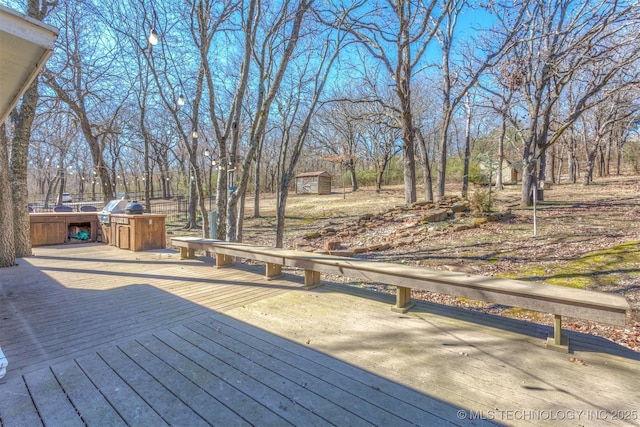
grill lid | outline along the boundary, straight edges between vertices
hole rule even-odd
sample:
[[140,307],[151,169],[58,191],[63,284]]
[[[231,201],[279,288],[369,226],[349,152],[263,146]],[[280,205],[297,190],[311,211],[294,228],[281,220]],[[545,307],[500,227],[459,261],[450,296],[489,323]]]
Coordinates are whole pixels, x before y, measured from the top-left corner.
[[125,213],[129,215],[139,215],[144,213],[144,208],[141,204],[136,201],[134,201],[128,204],[127,204],[125,209]]
[[123,198],[121,199],[116,199],[112,200],[105,205],[102,211],[104,213],[124,213],[127,204],[127,200]]

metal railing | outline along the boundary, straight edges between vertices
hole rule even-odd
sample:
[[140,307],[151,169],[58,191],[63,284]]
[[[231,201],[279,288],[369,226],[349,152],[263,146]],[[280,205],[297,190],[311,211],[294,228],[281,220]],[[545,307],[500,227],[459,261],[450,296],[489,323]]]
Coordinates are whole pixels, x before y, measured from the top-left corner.
[[[188,204],[189,202],[187,198],[178,198],[171,200],[152,200],[151,205],[151,213],[156,214],[166,214],[166,222],[173,222],[186,221],[188,214]],[[63,203],[63,205],[71,208],[73,212],[82,212],[84,206],[91,206],[95,207],[97,211],[101,211],[104,206],[104,202],[100,201],[88,201],[82,202]],[[47,207],[40,203],[31,203],[29,206],[30,212],[39,213],[54,212],[55,203],[49,203]],[[215,207],[215,197],[211,202],[206,202],[210,207],[213,202]]]

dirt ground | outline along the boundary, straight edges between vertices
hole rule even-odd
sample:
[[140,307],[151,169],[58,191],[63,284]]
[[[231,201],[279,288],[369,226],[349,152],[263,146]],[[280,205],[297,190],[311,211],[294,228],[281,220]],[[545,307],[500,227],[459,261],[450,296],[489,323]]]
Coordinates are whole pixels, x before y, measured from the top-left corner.
[[[338,190],[329,195],[289,195],[284,247],[310,246],[303,249],[322,248],[327,241],[338,242],[345,251],[368,246],[379,250],[358,252],[355,256],[378,260],[420,265],[435,269],[466,271],[475,274],[536,281],[623,294],[633,308],[625,328],[569,319],[565,324],[566,328],[603,336],[640,352],[640,176],[600,178],[591,185],[559,184],[544,192],[544,201],[537,203],[535,211],[536,226],[534,235],[534,208],[520,208],[520,186],[507,186],[504,191],[492,191],[493,211],[510,213],[488,222],[479,221],[477,216],[470,214],[451,215],[445,220],[426,224],[415,220],[419,214],[405,208],[403,188],[399,186],[386,188],[380,193],[368,187],[355,192]],[[243,238],[246,243],[272,245],[275,241],[275,198],[268,195],[260,200],[260,219],[246,219]],[[544,323],[551,324],[551,316],[441,295],[414,292],[413,297]],[[347,285],[367,287],[385,292],[393,291],[382,285],[346,281]],[[460,191],[457,185],[446,189],[453,199]],[[424,199],[419,188],[418,201]],[[247,212],[253,212],[252,206],[247,205]],[[377,217],[378,221],[366,226]]]

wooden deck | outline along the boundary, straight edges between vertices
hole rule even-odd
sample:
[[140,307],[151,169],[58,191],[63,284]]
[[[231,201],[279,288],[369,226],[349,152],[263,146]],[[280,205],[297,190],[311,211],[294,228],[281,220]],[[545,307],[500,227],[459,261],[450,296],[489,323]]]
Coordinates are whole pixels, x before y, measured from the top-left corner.
[[[0,380],[0,426],[35,425],[246,425],[269,426],[294,425],[553,425],[640,425],[639,354],[595,337],[572,333],[573,354],[567,355],[544,348],[543,339],[551,328],[420,302],[416,311],[403,315],[389,311],[394,297],[329,283],[310,292],[302,289],[302,277],[286,275],[282,280],[265,281],[264,267],[247,265],[230,269],[214,269],[210,259],[181,260],[175,251],[128,252],[95,243],[35,248],[35,257],[19,260],[19,267],[0,270],[0,344],[9,361],[8,375]],[[571,356],[586,363],[573,363]]]

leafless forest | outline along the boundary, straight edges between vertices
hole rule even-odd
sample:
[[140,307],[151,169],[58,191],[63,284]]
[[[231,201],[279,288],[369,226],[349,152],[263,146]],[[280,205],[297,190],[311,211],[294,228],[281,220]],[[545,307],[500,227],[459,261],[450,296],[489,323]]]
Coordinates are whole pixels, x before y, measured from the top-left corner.
[[3,162],[11,172],[0,185],[12,187],[12,201],[0,200],[0,206],[13,210],[10,238],[15,240],[15,254],[2,254],[8,260],[29,253],[27,207],[30,202],[58,203],[64,191],[81,200],[109,200],[121,194],[134,194],[149,207],[153,199],[183,197],[190,201],[186,228],[202,227],[195,221],[201,216],[208,231],[208,197],[215,197],[218,237],[233,241],[241,238],[246,212],[260,212],[260,194],[275,195],[275,246],[283,246],[288,194],[298,172],[329,171],[335,186],[346,185],[352,192],[363,186],[402,185],[403,204],[441,199],[451,190],[467,198],[473,185],[494,182],[497,191],[511,183],[519,187],[518,205],[526,207],[545,199],[544,183],[580,183],[588,186],[602,178],[640,170],[638,97],[639,93],[640,10],[635,1],[581,0],[467,1],[463,0],[327,1],[188,0],[177,2],[148,1],[5,0],[1,3],[61,29],[56,48],[46,67],[2,128]]

